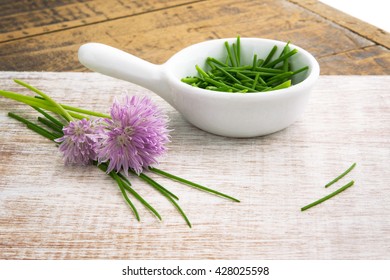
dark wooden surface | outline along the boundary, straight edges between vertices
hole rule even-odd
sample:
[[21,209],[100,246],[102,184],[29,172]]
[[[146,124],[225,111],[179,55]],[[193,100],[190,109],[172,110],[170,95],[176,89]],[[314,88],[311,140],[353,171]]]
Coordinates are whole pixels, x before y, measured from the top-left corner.
[[390,34],[377,28],[313,0],[267,0],[259,1],[237,0],[220,0],[206,1],[180,0],[158,1],[154,0],[138,1],[103,0],[58,0],[54,1],[40,0],[35,1],[23,0],[0,0],[0,71],[88,71],[77,61],[77,50],[81,44],[92,41],[105,43],[121,49],[154,63],[163,63],[179,50],[193,43],[215,38],[232,37],[239,35],[243,37],[263,37],[292,42],[308,50],[319,60],[322,74],[333,75],[390,75]]

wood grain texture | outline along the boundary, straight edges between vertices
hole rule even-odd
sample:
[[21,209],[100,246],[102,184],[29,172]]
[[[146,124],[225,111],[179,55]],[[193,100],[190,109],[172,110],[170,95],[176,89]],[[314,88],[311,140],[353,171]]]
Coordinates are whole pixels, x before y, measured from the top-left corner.
[[[163,63],[179,50],[194,43],[216,38],[233,37],[240,35],[244,37],[261,37],[289,41],[308,50],[320,61],[322,74],[357,74],[361,75],[374,74],[389,75],[390,51],[385,47],[377,44],[373,41],[298,4],[285,0],[270,0],[258,1],[236,0],[194,1],[143,1],[141,5],[124,6],[123,1],[90,0],[64,4],[62,0],[49,9],[41,6],[31,11],[18,13],[12,4],[4,17],[17,17],[9,23],[2,18],[4,42],[0,43],[0,71],[87,71],[77,60],[77,49],[86,42],[96,41],[114,46],[154,63]],[[361,63],[360,58],[350,59],[357,53],[365,56],[364,62],[366,67],[360,67]],[[28,17],[23,13],[34,13],[34,17]],[[8,36],[15,38],[7,41]]]
[[[287,129],[264,137],[245,139],[224,138],[206,133],[190,125],[163,100],[149,91],[132,84],[90,73],[62,73],[0,72],[0,88],[22,92],[27,92],[12,82],[12,78],[22,79],[38,87],[61,102],[106,112],[114,97],[126,90],[131,94],[150,96],[171,118],[172,137],[168,154],[161,159],[160,168],[236,196],[241,199],[241,203],[235,203],[153,176],[180,197],[180,204],[193,223],[193,229],[188,228],[171,204],[152,189],[136,178],[131,178],[133,185],[164,216],[161,223],[137,203],[143,221],[137,222],[123,200],[119,191],[110,178],[95,167],[65,167],[55,145],[34,134],[6,115],[9,110],[28,116],[36,116],[33,111],[12,101],[0,98],[0,259],[390,259],[390,253],[390,122],[390,107],[389,76],[321,76],[314,90],[308,107],[303,117]],[[301,207],[331,192],[351,179],[355,180],[355,185],[332,199],[305,212],[300,211]],[[346,169],[354,161],[358,165],[348,176],[327,190],[322,186]]]
[[20,1],[9,0],[0,2],[0,8],[2,12],[0,19],[1,23],[0,34],[0,42],[10,41],[18,39],[72,28],[76,28],[85,25],[89,25],[139,14],[194,2],[194,1],[177,0],[161,1],[152,0],[148,1],[94,0],[77,0],[65,1],[61,0],[51,1],[30,1],[24,0]]
[[390,38],[389,33],[384,30],[372,25],[362,21],[354,17],[342,12],[319,1],[313,0],[289,0],[290,2],[295,3],[333,22],[338,25],[342,26],[380,45],[390,49]]

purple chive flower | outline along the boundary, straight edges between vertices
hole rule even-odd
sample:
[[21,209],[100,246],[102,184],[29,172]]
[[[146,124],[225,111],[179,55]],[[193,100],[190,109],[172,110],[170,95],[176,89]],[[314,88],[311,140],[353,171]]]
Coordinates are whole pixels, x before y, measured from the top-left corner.
[[115,99],[111,109],[111,119],[105,119],[105,135],[98,150],[98,162],[109,162],[107,172],[114,170],[117,172],[123,171],[127,176],[129,168],[140,174],[144,169],[153,164],[157,163],[157,157],[163,154],[166,150],[165,144],[169,142],[169,138],[167,126],[168,119],[150,99],[146,97],[132,96],[134,97],[124,96],[122,103]]
[[66,164],[70,164],[87,165],[92,161],[97,159],[97,154],[96,152],[98,144],[100,138],[100,134],[102,130],[100,125],[95,121],[83,119],[71,121],[67,126],[64,126],[63,131],[64,135],[60,138],[54,140],[60,144],[59,148],[62,153]]

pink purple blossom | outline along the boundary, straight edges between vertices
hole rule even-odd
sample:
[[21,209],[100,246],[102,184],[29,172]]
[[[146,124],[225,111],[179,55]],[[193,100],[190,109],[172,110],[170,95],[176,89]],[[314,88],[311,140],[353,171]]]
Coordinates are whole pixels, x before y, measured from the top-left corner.
[[64,135],[62,137],[55,140],[56,142],[60,143],[59,149],[63,154],[64,159],[66,164],[73,164],[86,165],[97,159],[97,154],[96,152],[100,137],[101,129],[100,125],[95,121],[83,119],[71,121],[67,126],[64,126],[63,131]]
[[167,128],[168,119],[154,103],[148,97],[131,96],[133,97],[125,96],[121,102],[115,98],[110,113],[112,119],[105,119],[103,136],[98,149],[97,156],[99,163],[108,162],[108,173],[113,170],[117,172],[123,171],[127,176],[129,168],[139,174],[146,168],[157,163],[157,158],[165,153],[166,149],[166,145],[169,140],[169,132]]

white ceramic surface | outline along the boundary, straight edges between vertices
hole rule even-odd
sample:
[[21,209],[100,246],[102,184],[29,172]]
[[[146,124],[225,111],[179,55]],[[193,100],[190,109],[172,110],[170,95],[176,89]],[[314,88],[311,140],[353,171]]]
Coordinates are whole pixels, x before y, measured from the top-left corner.
[[[303,113],[308,101],[311,89],[319,76],[319,65],[315,58],[309,53],[300,47],[290,44],[291,49],[296,48],[299,52],[291,57],[292,68],[296,70],[304,66],[308,65],[310,70],[297,74],[293,81],[294,85],[288,88],[269,92],[247,93],[233,93],[212,91],[193,87],[180,81],[182,77],[197,75],[195,64],[205,67],[205,61],[208,56],[223,60],[226,56],[224,41],[231,43],[236,42],[236,38],[205,41],[188,47],[173,55],[166,63],[159,65],[153,64],[127,53],[109,46],[97,43],[88,43],[80,47],[78,54],[80,62],[88,68],[94,71],[116,78],[134,83],[151,90],[160,96],[181,113],[186,120],[201,129],[214,134],[230,137],[251,137],[269,134],[285,128],[294,122]],[[278,46],[277,56],[287,43],[273,40],[256,38],[241,38],[242,63],[252,63],[253,55],[257,54],[259,58],[264,58],[274,45]]]

